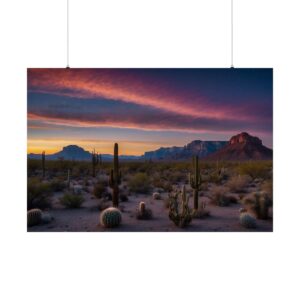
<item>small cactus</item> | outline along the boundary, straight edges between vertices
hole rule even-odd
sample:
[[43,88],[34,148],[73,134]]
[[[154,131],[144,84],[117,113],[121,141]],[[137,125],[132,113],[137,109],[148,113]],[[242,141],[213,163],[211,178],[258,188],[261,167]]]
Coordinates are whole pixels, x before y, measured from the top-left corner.
[[32,226],[40,224],[42,220],[42,211],[39,209],[30,209],[32,210],[27,211],[27,224],[29,227]]
[[152,211],[151,209],[147,209],[146,206],[145,202],[140,202],[139,204],[139,208],[137,210],[136,217],[137,219],[141,219],[145,220],[153,218],[152,217]]
[[106,209],[100,214],[100,224],[105,227],[107,228],[111,228],[119,226],[121,222],[122,218],[122,216],[120,210],[114,207],[110,207]]
[[257,224],[256,225],[256,220],[251,214],[247,213],[244,213],[244,212],[240,214],[240,223],[243,227],[251,229],[256,228]]
[[152,196],[153,200],[160,200],[161,198],[160,193],[156,192],[154,192]]

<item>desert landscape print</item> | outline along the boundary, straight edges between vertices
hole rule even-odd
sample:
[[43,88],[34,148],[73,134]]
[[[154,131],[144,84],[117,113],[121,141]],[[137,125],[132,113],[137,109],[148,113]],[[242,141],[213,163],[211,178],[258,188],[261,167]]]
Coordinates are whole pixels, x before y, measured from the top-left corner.
[[273,232],[273,69],[68,69],[38,69],[32,68],[27,71],[28,83],[27,142],[27,231],[34,232],[199,232]]

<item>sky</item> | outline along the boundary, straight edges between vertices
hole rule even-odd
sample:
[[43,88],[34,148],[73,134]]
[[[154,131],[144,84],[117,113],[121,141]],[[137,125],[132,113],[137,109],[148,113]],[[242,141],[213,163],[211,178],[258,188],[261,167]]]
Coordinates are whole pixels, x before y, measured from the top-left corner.
[[155,150],[161,147],[182,146],[194,140],[218,140],[227,141],[232,136],[244,131],[261,139],[266,146],[272,148],[273,80],[272,69],[127,69],[75,69],[28,69],[28,153],[40,153],[45,150],[47,155],[60,151],[64,146],[76,144],[90,151],[94,149],[100,153],[113,153],[113,143],[119,142],[120,155],[140,155],[147,151]]

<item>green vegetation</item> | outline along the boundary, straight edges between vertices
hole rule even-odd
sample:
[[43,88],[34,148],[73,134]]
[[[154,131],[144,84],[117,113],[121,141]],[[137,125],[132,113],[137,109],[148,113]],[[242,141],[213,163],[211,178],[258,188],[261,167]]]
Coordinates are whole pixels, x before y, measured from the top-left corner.
[[84,201],[84,199],[82,195],[75,194],[70,192],[66,193],[60,199],[60,203],[67,208],[80,208],[82,204]]
[[106,194],[106,188],[103,182],[98,182],[94,187],[93,193],[96,198],[102,198],[104,194],[105,192]]
[[259,178],[266,179],[270,179],[272,176],[272,163],[267,161],[268,162],[262,161],[251,161],[249,162],[244,162],[239,164],[237,168],[237,170],[238,174],[243,175],[248,175],[253,179]]
[[146,194],[150,192],[151,188],[149,177],[144,173],[137,173],[130,178],[128,182],[128,186],[131,192],[138,193]]
[[50,187],[53,192],[58,192],[63,191],[66,187],[66,186],[65,182],[58,178],[53,179],[50,183]]
[[51,194],[52,196],[51,188],[50,184],[42,182],[39,178],[30,178],[29,180],[28,178],[27,189],[27,209],[29,209],[38,208],[43,209],[51,207]]

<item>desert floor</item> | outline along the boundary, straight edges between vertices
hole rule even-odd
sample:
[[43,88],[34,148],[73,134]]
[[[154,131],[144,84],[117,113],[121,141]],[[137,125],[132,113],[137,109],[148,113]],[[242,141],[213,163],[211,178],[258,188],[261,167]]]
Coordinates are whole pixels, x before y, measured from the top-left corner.
[[[168,209],[165,208],[163,200],[153,200],[151,196],[147,195],[133,195],[129,196],[129,202],[120,202],[120,208],[122,212],[122,222],[121,226],[111,229],[104,228],[99,225],[99,220],[100,212],[98,208],[99,203],[99,199],[95,199],[90,193],[83,192],[85,199],[86,199],[81,208],[75,209],[66,209],[58,202],[63,193],[56,193],[53,197],[53,207],[48,211],[53,218],[52,222],[27,228],[29,232],[60,232],[64,231],[73,232],[83,231],[92,232],[99,232],[103,231],[108,232],[145,232],[191,232],[195,231],[206,232],[220,232],[225,231],[230,232],[265,231],[273,231],[272,219],[266,220],[257,220],[257,229],[246,229],[239,224],[239,209],[243,206],[240,204],[232,204],[226,207],[221,207],[208,204],[207,208],[210,210],[211,216],[204,219],[193,219],[190,225],[182,229],[175,226],[168,218]],[[138,220],[134,215],[140,201],[145,201],[147,208],[151,209],[153,213],[153,219],[149,220]],[[209,201],[208,197],[200,197],[199,200],[205,200]],[[162,193],[162,199],[167,198],[167,193]]]

